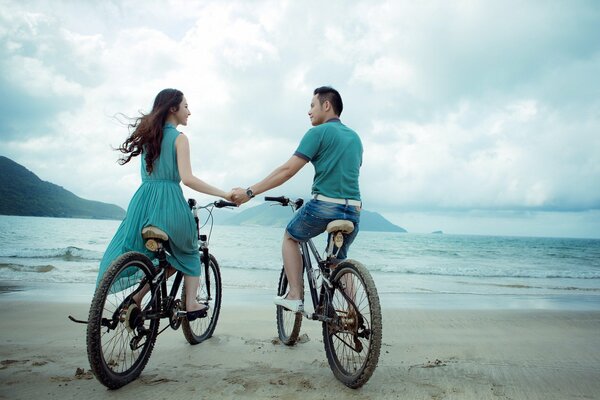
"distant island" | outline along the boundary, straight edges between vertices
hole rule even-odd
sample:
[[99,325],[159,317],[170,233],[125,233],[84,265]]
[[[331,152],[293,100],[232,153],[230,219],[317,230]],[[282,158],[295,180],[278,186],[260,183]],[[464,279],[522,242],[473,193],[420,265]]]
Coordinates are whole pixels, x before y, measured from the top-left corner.
[[83,199],[69,191],[55,184],[42,180],[28,169],[4,156],[0,156],[0,215],[37,216],[72,218],[112,219],[120,220],[124,218],[126,211],[117,205]]
[[[221,222],[222,224],[233,225],[285,227],[292,216],[291,208],[279,206],[271,203],[265,203],[260,205],[247,209]],[[408,232],[403,228],[393,224],[378,213],[369,211],[363,209],[361,213],[360,228],[361,231],[394,232]]]

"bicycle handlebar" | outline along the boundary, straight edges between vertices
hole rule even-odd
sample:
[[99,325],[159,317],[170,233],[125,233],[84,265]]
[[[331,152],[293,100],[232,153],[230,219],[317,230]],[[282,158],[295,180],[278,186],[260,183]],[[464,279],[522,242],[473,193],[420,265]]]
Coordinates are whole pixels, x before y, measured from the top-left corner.
[[197,202],[194,198],[189,198],[187,201],[190,208],[191,209],[204,209],[213,206],[217,208],[232,207],[237,207],[237,204],[235,203],[223,200],[218,200],[210,203],[204,206],[197,206]]
[[223,200],[218,200],[213,203],[216,208],[233,207],[237,207],[237,204],[235,203]]
[[266,198],[265,196],[265,201],[273,201],[278,202],[285,206],[286,205],[288,205],[290,201],[290,199],[284,196],[280,196],[276,197],[267,196]]
[[291,205],[294,209],[295,210],[299,209],[304,203],[304,200],[301,198],[299,198],[294,201],[284,196],[273,197],[267,196],[266,198],[265,196],[265,201],[270,201],[279,202],[282,206],[286,206]]

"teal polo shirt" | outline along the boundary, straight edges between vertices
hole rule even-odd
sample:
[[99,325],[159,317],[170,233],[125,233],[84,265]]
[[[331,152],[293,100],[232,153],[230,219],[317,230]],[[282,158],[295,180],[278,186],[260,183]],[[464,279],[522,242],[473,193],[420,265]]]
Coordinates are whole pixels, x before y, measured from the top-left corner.
[[349,199],[360,200],[359,179],[359,171],[362,164],[363,147],[360,138],[356,132],[343,124],[336,118],[312,128],[306,132],[294,154],[312,163],[315,169],[315,173],[312,188],[312,193],[340,199]]

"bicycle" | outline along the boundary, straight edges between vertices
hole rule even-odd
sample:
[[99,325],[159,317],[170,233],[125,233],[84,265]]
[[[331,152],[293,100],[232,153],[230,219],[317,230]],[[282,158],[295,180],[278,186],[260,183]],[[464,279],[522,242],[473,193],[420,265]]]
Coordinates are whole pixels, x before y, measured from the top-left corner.
[[[328,224],[328,244],[325,255],[322,259],[312,240],[300,243],[303,266],[309,287],[314,312],[309,314],[306,310],[294,312],[278,305],[276,309],[277,327],[279,338],[284,345],[293,346],[298,339],[303,317],[312,320],[321,321],[324,346],[329,365],[337,379],[350,388],[359,388],[369,380],[377,366],[379,357],[382,337],[382,319],[379,299],[374,281],[366,268],[359,261],[347,259],[336,264],[335,257],[343,243],[344,235],[355,229],[351,221],[335,220]],[[293,201],[286,197],[265,197],[266,201],[278,202],[281,206],[291,206],[293,213],[303,205],[303,198]],[[288,281],[283,268],[279,280],[277,295],[284,296],[287,291]],[[317,265],[313,267],[311,254]]]
[[[208,306],[207,316],[189,322],[185,309],[185,288],[182,284],[183,273],[172,268],[166,258],[169,247],[168,235],[155,227],[145,227],[141,232],[147,249],[152,253],[152,259],[139,252],[129,252],[122,255],[113,262],[98,285],[93,298],[87,323],[87,352],[92,371],[98,380],[109,389],[117,389],[137,379],[150,358],[157,336],[170,327],[175,330],[181,327],[187,341],[194,346],[213,336],[219,316],[222,297],[221,275],[217,260],[209,251],[208,246],[213,224],[212,209],[235,206],[234,203],[221,200],[199,207],[194,199],[189,199],[188,204],[194,215],[198,232],[201,263],[204,269],[197,295],[197,301]],[[210,235],[200,235],[198,212],[201,208],[207,210],[209,215],[204,225],[210,220]],[[142,290],[147,291],[139,305],[133,301],[133,296]],[[159,321],[165,317],[170,323],[159,332]],[[173,272],[175,277],[170,289],[167,285],[168,279]],[[182,287],[180,300],[178,294],[180,285]]]

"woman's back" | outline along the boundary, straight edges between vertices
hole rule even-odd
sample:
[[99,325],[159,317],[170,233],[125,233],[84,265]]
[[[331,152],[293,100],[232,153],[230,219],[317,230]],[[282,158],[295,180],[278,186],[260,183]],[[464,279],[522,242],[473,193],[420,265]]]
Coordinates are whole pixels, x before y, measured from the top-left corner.
[[167,258],[174,267],[187,275],[198,276],[200,266],[197,239],[196,225],[188,205],[184,197],[180,184],[181,179],[179,174],[175,141],[180,134],[172,124],[166,123],[164,129],[160,155],[153,163],[153,168],[150,174],[146,171],[146,161],[143,153],[141,159],[141,171],[142,183],[132,198],[128,208],[126,217],[109,245],[101,262],[99,279],[110,264],[116,257],[128,251],[136,251],[149,254],[145,248],[140,231],[147,226],[154,226],[166,232],[169,237],[170,253]]
[[141,157],[141,176],[143,182],[152,180],[159,181],[173,181],[177,183],[181,181],[180,175],[178,169],[175,142],[180,133],[176,130],[175,126],[169,123],[166,123],[164,128],[160,156],[153,162],[153,170],[151,174],[148,174],[146,167],[146,162],[145,157]]

